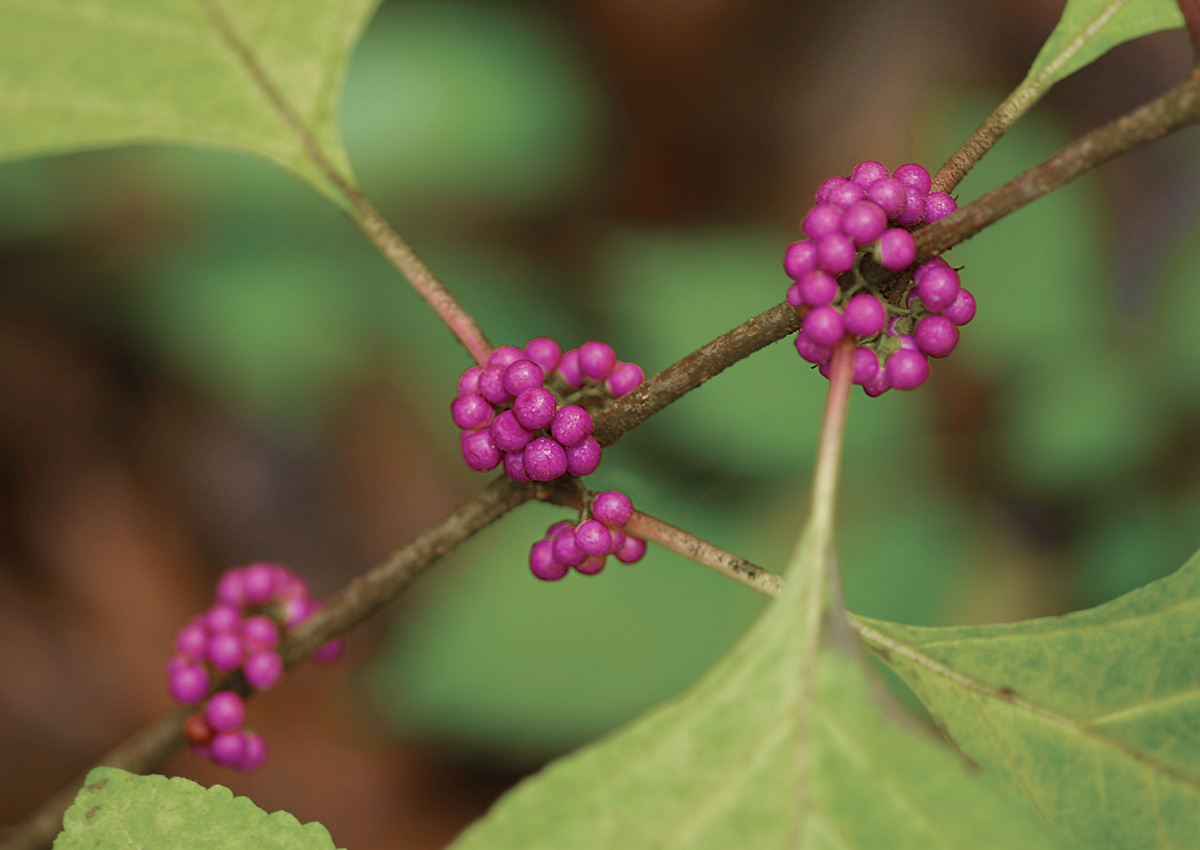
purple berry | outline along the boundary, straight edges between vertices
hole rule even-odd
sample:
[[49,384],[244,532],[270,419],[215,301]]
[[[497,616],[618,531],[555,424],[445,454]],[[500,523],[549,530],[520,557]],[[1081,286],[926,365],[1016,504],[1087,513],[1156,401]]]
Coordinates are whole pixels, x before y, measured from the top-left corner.
[[457,396],[451,404],[451,413],[454,424],[462,430],[474,430],[487,427],[491,422],[495,410],[490,403],[480,395],[472,393]]
[[552,537],[552,549],[555,560],[567,567],[572,567],[578,565],[588,556],[578,545],[575,528],[568,526],[567,528],[561,529]]
[[460,444],[465,463],[470,469],[480,472],[490,471],[500,464],[503,453],[494,443],[487,429],[464,434],[461,439]]
[[605,382],[606,388],[614,398],[620,398],[631,392],[643,383],[645,379],[643,370],[635,363],[619,361],[612,373]]
[[917,388],[927,380],[930,374],[930,367],[925,356],[921,352],[906,349],[902,349],[892,353],[888,359],[885,368],[890,386],[899,390],[909,390]]
[[246,739],[241,730],[233,731],[221,731],[214,737],[209,745],[209,757],[216,765],[224,767],[233,767],[240,763],[245,754],[246,748]]
[[168,665],[168,691],[173,699],[180,704],[189,705],[200,701],[207,694],[210,683],[209,675],[203,666],[197,663],[185,661]]
[[802,304],[816,307],[830,304],[836,297],[839,291],[838,283],[834,276],[823,270],[814,270],[803,275],[796,283]]
[[836,178],[836,182],[832,184],[827,193],[825,203],[844,209],[865,196],[864,189],[846,178]]
[[566,470],[570,475],[579,477],[593,473],[600,463],[602,451],[599,443],[594,437],[590,436],[577,445],[565,449]]
[[860,347],[855,350],[853,365],[853,383],[866,386],[880,370],[877,355],[872,349]]
[[786,294],[786,301],[794,309],[798,309],[804,305],[801,293],[801,289],[798,282],[793,282],[789,287]]
[[505,473],[512,479],[519,482],[527,482],[531,480],[526,471],[524,465],[524,452],[522,451],[506,452],[503,457],[503,465]]
[[504,345],[493,350],[489,355],[487,362],[488,366],[496,366],[504,368],[516,361],[525,357],[524,353],[521,349],[511,345]]
[[562,579],[569,570],[568,566],[558,561],[554,554],[554,541],[550,539],[543,539],[538,541],[532,546],[530,554],[530,568],[534,576],[544,581],[553,581]]
[[614,555],[620,551],[627,537],[627,533],[621,528],[610,529],[611,543],[610,549],[608,553]]
[[849,299],[844,307],[843,320],[845,332],[864,338],[874,336],[882,331],[886,320],[886,309],[878,297],[866,292],[860,292]]
[[557,410],[557,400],[553,392],[543,387],[539,386],[524,390],[517,396],[512,407],[512,411],[518,424],[523,428],[529,431],[535,431],[548,427],[552,421]]
[[[240,628],[242,617],[238,606],[222,603],[217,603],[212,606],[202,615],[204,624],[211,632],[232,631]],[[237,570],[237,574],[240,582],[241,576],[241,570]]]
[[592,502],[591,511],[593,517],[609,527],[622,527],[631,519],[634,509],[630,497],[621,491],[612,490],[599,493]]
[[845,335],[844,320],[841,312],[831,306],[816,307],[804,317],[801,329],[802,334],[818,345],[825,347],[831,347],[840,342]]
[[839,231],[822,236],[817,242],[818,260],[819,267],[835,275],[843,273],[853,268],[857,258],[857,248],[849,237]]
[[879,239],[887,227],[888,216],[880,206],[873,201],[864,199],[853,204],[847,208],[842,218],[842,231],[851,238],[857,246],[869,244]]
[[244,604],[243,574],[241,568],[231,568],[223,573],[218,581],[216,589],[216,598],[218,602],[236,609]]
[[563,353],[558,365],[557,371],[567,385],[574,389],[582,388],[586,382],[580,365],[578,349],[571,349]]
[[276,574],[271,565],[264,563],[253,563],[243,569],[243,586],[246,603],[251,606],[263,605],[272,598],[276,590]]
[[242,697],[233,691],[219,691],[211,696],[205,705],[204,714],[210,728],[218,732],[239,728],[244,723],[246,711]]
[[959,332],[956,326],[948,319],[941,315],[927,315],[918,321],[914,335],[918,348],[926,355],[937,358],[945,357],[954,350],[959,340]]
[[533,433],[520,425],[513,410],[509,409],[502,412],[495,417],[489,427],[488,432],[494,445],[502,452],[510,452],[522,450],[533,438]]
[[890,270],[896,271],[906,268],[915,260],[916,254],[915,242],[911,233],[903,228],[890,228],[880,238],[878,244],[878,254],[881,265]]
[[794,280],[798,280],[803,274],[816,268],[817,257],[815,244],[810,241],[802,240],[790,244],[785,252],[784,263],[784,269],[787,276]]
[[541,387],[545,380],[546,375],[542,367],[530,360],[520,359],[506,367],[503,378],[503,384],[506,392],[514,398],[526,389]]
[[267,690],[271,688],[281,680],[284,672],[284,667],[282,659],[278,652],[268,649],[253,651],[247,658],[243,665],[242,671],[247,683],[256,690]]
[[245,644],[241,637],[231,632],[219,632],[210,637],[207,656],[208,662],[220,671],[231,672],[241,666],[245,653]]
[[803,220],[801,226],[802,231],[812,239],[817,240],[826,235],[838,232],[841,226],[843,213],[842,209],[831,204],[821,204],[810,209]]
[[953,304],[961,288],[960,278],[957,272],[945,263],[940,263],[924,269],[913,292],[930,312],[941,313]]
[[602,555],[590,555],[585,558],[583,562],[575,566],[576,571],[585,575],[593,575],[597,574],[603,570],[606,558]]
[[543,436],[533,439],[525,448],[523,457],[526,474],[534,481],[550,481],[563,475],[567,470],[567,458],[564,448],[552,437]]
[[613,348],[604,342],[590,341],[579,347],[579,360],[580,368],[584,376],[593,381],[602,381],[609,377],[617,362]]
[[616,556],[622,563],[631,564],[639,560],[644,556],[646,549],[646,540],[632,535],[627,535],[624,543],[620,551],[616,553]]
[[851,181],[864,189],[866,189],[878,180],[889,177],[889,171],[881,162],[870,160],[858,163],[854,168],[850,176]]
[[284,605],[285,617],[285,627],[289,629],[297,627],[307,620],[323,607],[323,602],[315,599],[301,597],[286,600]]
[[926,198],[925,219],[926,223],[931,223],[945,217],[957,210],[957,204],[949,194],[942,192],[930,192]]
[[561,345],[553,339],[545,337],[540,337],[529,340],[524,349],[524,357],[538,364],[547,374],[555,370],[562,355]]
[[883,178],[870,185],[867,190],[867,198],[877,204],[889,218],[896,220],[902,214],[907,203],[907,187],[900,181],[894,178]]
[[594,519],[581,522],[576,530],[575,536],[576,544],[586,555],[599,556],[607,554],[611,546],[611,534],[601,521]]
[[318,665],[331,664],[339,660],[344,653],[345,647],[345,639],[340,636],[330,639],[315,650],[309,658]]
[[175,647],[178,652],[189,658],[199,660],[205,656],[209,635],[209,631],[200,618],[196,618],[181,629],[176,638]]
[[851,182],[844,177],[836,176],[826,179],[817,190],[815,194],[815,203],[819,205],[827,203],[829,193],[835,185],[841,182]]
[[464,371],[460,377],[458,383],[457,391],[460,395],[465,394],[478,393],[479,381],[483,371],[483,366],[475,365]]
[[589,413],[583,408],[577,405],[565,405],[557,410],[550,426],[550,433],[554,440],[565,447],[577,445],[591,435],[594,427],[594,423]]
[[280,639],[280,631],[277,623],[269,617],[259,614],[247,618],[243,625],[242,636],[248,646],[253,649],[272,649],[279,645]]
[[796,337],[795,346],[799,355],[808,362],[819,365],[829,361],[832,353],[830,348],[818,344],[801,332]]
[[887,376],[886,369],[880,367],[871,379],[863,385],[864,390],[867,395],[871,397],[876,397],[887,391],[890,387]]
[[913,188],[922,195],[928,195],[932,182],[929,172],[919,164],[909,163],[896,168],[892,176],[896,179]]
[[505,366],[492,365],[484,369],[479,381],[479,392],[486,400],[495,405],[504,405],[511,401],[512,397],[504,387],[504,380]]
[[920,224],[925,215],[925,194],[910,186],[906,186],[907,200],[903,211],[895,220],[900,226],[909,227]]
[[243,731],[244,741],[244,748],[243,755],[234,766],[238,771],[247,772],[255,770],[264,764],[268,756],[267,746],[261,734],[251,731]]
[[968,324],[974,317],[976,310],[976,303],[972,294],[966,288],[961,288],[950,307],[942,311],[942,315],[958,326]]

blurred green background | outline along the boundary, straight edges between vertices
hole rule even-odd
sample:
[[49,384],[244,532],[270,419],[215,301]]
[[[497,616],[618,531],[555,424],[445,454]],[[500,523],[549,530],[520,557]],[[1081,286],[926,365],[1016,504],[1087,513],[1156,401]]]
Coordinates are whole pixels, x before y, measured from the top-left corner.
[[[29,766],[0,818],[10,823],[124,732],[166,706],[156,682],[172,629],[202,605],[212,578],[227,566],[259,559],[286,561],[328,594],[469,496],[488,479],[463,470],[447,408],[467,357],[428,309],[343,216],[293,177],[236,154],[142,147],[0,165],[0,385],[7,413],[1,430],[0,625],[25,647],[6,669],[0,763]],[[913,3],[901,23],[783,2],[733,2],[641,9],[619,3],[393,2],[382,5],[352,63],[341,118],[360,184],[499,345],[550,334],[569,346],[601,338],[652,374],[784,297],[781,257],[818,183],[866,158],[938,166],[1019,77],[1055,13],[1016,2],[953,12]],[[865,615],[928,625],[1013,619],[1091,606],[1170,572],[1200,545],[1200,338],[1197,138],[1193,131],[1157,144],[1045,198],[949,253],[981,307],[958,348],[920,392],[852,400],[839,522],[847,605]],[[450,555],[388,614],[357,633],[347,671],[273,696],[281,750],[303,753],[235,789],[328,823],[345,846],[384,846],[402,828],[409,846],[437,846],[513,778],[683,690],[739,635],[765,602],[752,592],[667,552],[547,586],[530,577],[527,548],[564,510],[534,503],[512,514]],[[626,489],[638,507],[773,570],[782,570],[802,519],[825,381],[796,357],[788,341],[773,346],[709,382],[611,447],[589,486]],[[1176,32],[1125,47],[1060,87],[999,144],[957,190],[960,204],[1042,160],[1075,135],[1154,94],[1188,67],[1186,40]],[[362,805],[313,797],[296,809],[296,776],[332,774],[376,784]],[[409,801],[384,825],[366,811],[381,784]],[[171,769],[206,778],[205,767],[181,756]]]

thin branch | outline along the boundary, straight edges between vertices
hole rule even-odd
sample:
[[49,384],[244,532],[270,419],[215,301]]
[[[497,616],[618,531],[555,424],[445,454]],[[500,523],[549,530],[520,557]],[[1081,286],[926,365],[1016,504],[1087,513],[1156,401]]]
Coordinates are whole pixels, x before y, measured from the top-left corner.
[[1189,79],[1171,91],[1128,114],[1089,133],[1060,151],[1040,165],[1015,178],[948,216],[923,228],[915,234],[919,260],[938,254],[974,235],[1005,216],[1069,182],[1089,170],[1133,149],[1200,121],[1200,79]]

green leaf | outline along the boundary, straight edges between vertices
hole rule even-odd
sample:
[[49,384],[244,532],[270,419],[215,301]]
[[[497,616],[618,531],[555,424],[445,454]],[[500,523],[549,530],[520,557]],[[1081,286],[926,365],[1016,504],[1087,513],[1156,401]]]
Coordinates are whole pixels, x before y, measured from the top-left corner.
[[175,142],[243,150],[293,171],[343,207],[348,203],[337,187],[352,181],[336,122],[336,108],[347,58],[378,0],[310,0],[302,4],[280,0],[94,0],[29,3],[2,0],[0,10],[0,159],[81,149],[150,142]]
[[1089,848],[1193,848],[1200,833],[1200,673],[1195,650],[1200,637],[1200,557],[1198,553],[1177,573],[1096,608],[1064,616],[996,626],[953,628],[922,628],[860,619],[860,636],[915,692],[969,757],[1009,778],[1065,836]]
[[229,789],[219,785],[207,789],[187,779],[135,775],[112,767],[93,768],[64,819],[64,828],[54,842],[54,850],[81,850],[94,848],[150,850],[184,848],[191,850],[258,850],[283,847],[289,850],[331,850],[335,847],[327,829],[319,823],[301,824],[293,815],[282,811],[267,814],[246,797],[234,797]]
[[1068,0],[1059,22],[1036,57],[1021,87],[1035,90],[1038,96],[1057,82],[1089,64],[1117,45],[1157,31],[1181,27],[1183,23],[1182,15],[1175,0]]
[[1050,848],[1042,825],[1027,807],[997,791],[982,774],[970,772],[955,754],[907,725],[882,718],[853,642],[820,644],[819,568],[813,546],[803,551],[786,589],[714,669],[682,697],[659,708],[615,735],[553,764],[505,796],[488,816],[459,837],[452,850],[618,850],[646,848],[711,848],[749,850],[803,846],[809,848]]

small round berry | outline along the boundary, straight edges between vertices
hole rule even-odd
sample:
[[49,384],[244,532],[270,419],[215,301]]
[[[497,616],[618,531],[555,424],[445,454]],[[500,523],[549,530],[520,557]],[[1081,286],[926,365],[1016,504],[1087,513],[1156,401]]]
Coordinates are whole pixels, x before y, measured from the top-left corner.
[[619,361],[612,373],[605,381],[605,387],[614,398],[620,398],[631,392],[643,383],[645,379],[644,373],[640,366],[634,363]]
[[500,464],[503,453],[494,443],[487,429],[464,434],[460,442],[461,448],[465,463],[470,469],[480,472],[490,471]]
[[245,737],[241,731],[223,731],[215,735],[209,745],[209,756],[213,762],[219,766],[232,767],[238,764],[244,756],[246,748]]
[[796,283],[802,304],[814,307],[828,305],[835,299],[839,291],[838,283],[834,276],[824,270],[814,270],[803,275]]
[[916,246],[912,235],[907,229],[897,227],[889,229],[881,236],[878,242],[878,255],[881,265],[892,271],[896,271],[906,268],[916,259]]
[[631,564],[641,559],[644,555],[646,551],[646,540],[632,535],[627,535],[621,550],[615,555],[622,563]]
[[785,252],[784,263],[784,270],[788,277],[797,281],[803,274],[816,268],[817,256],[815,244],[807,239],[791,243]]
[[869,348],[859,347],[855,349],[853,365],[853,375],[852,382],[859,385],[866,385],[877,375],[880,370],[878,358],[875,352]]
[[557,400],[553,392],[541,386],[523,390],[514,400],[512,411],[518,424],[523,428],[529,431],[536,431],[548,427],[552,421],[557,410]]
[[798,353],[807,362],[819,365],[829,361],[832,353],[829,347],[819,345],[802,332],[797,335],[795,346]]
[[505,366],[492,365],[484,369],[479,381],[479,393],[489,402],[495,405],[504,405],[511,401],[512,397],[504,387],[504,380]]
[[592,473],[599,465],[602,453],[601,447],[595,437],[589,436],[577,445],[565,448],[566,470],[572,476],[581,477]]
[[614,555],[620,551],[627,537],[627,533],[621,528],[610,529],[611,539],[611,545],[608,554]]
[[243,574],[241,568],[231,568],[223,573],[218,581],[216,589],[216,598],[217,602],[236,608],[244,604]]
[[886,320],[886,309],[878,297],[866,292],[860,292],[849,299],[844,307],[843,320],[845,332],[864,338],[874,336],[882,331]]
[[245,745],[243,755],[234,766],[238,771],[247,772],[255,770],[264,764],[268,756],[268,750],[264,739],[258,732],[250,731],[243,732]]
[[316,664],[320,665],[327,664],[331,664],[339,660],[344,653],[345,647],[345,639],[340,636],[329,639],[311,654],[310,659]]
[[268,649],[253,651],[247,658],[242,669],[244,678],[251,687],[257,690],[268,690],[278,683],[282,678],[284,671],[283,661],[279,653]]
[[207,656],[209,663],[219,670],[226,672],[230,672],[240,667],[245,655],[245,644],[241,637],[231,632],[220,632],[210,637]]
[[280,633],[278,624],[271,618],[261,614],[257,614],[247,618],[243,625],[242,636],[248,646],[253,649],[272,649],[278,646],[280,641]]
[[526,471],[524,465],[524,453],[522,449],[521,451],[506,452],[503,457],[503,465],[505,473],[512,479],[519,482],[527,482],[531,480]]
[[538,364],[547,374],[555,370],[562,355],[561,345],[553,339],[545,337],[540,337],[529,340],[524,349],[524,357]]
[[525,357],[524,353],[521,349],[511,345],[504,345],[493,350],[489,355],[487,361],[488,366],[498,366],[502,368],[506,367],[516,361]]
[[[233,631],[240,628],[242,619],[239,607],[223,603],[215,603],[202,615],[204,624],[212,633],[224,631]],[[238,570],[239,582],[241,577],[241,570]]]
[[552,549],[555,560],[564,566],[571,567],[578,565],[588,556],[578,545],[576,532],[573,526],[557,531],[552,540]]
[[611,534],[601,521],[594,519],[581,522],[576,530],[575,535],[576,544],[586,555],[599,556],[607,554],[611,546]]
[[840,342],[845,335],[844,321],[842,313],[832,306],[816,307],[804,317],[801,329],[801,334],[820,346],[831,347]]
[[244,702],[240,695],[232,691],[219,691],[211,696],[205,706],[204,711],[205,717],[210,727],[217,732],[226,731],[240,727],[244,722],[246,712]]
[[877,397],[890,389],[886,369],[880,367],[871,379],[862,386],[866,394],[871,397]]
[[871,200],[864,199],[853,204],[847,208],[842,218],[842,231],[851,238],[857,246],[869,244],[879,239],[887,227],[888,216],[880,206]]
[[204,710],[191,714],[185,721],[182,732],[189,746],[196,747],[208,746],[215,733],[205,717]]
[[902,349],[892,353],[887,361],[885,369],[890,386],[899,390],[909,390],[917,388],[927,380],[930,374],[930,367],[925,355],[917,351]]
[[561,444],[551,437],[544,436],[533,439],[525,448],[523,457],[526,474],[534,481],[550,481],[563,475],[567,470],[567,456]]
[[196,618],[181,629],[176,638],[175,645],[177,651],[188,658],[200,660],[205,656],[209,637],[209,631],[200,618]]
[[276,574],[271,565],[264,563],[253,563],[243,569],[243,584],[246,603],[251,606],[263,605],[271,599],[276,591]]
[[945,357],[953,351],[959,340],[959,332],[956,326],[948,319],[941,315],[927,315],[918,321],[914,335],[918,348],[926,355],[937,358]]
[[590,414],[583,408],[577,405],[565,405],[557,410],[550,426],[550,433],[554,440],[565,447],[576,446],[592,434],[594,427],[594,422]]
[[818,258],[819,267],[835,275],[843,273],[853,268],[857,258],[857,248],[849,237],[839,231],[822,236],[817,242]]
[[576,571],[585,575],[593,575],[597,574],[603,570],[606,558],[602,555],[588,555],[580,564],[575,566]]
[[209,674],[201,664],[190,662],[176,664],[168,667],[168,691],[173,699],[180,704],[189,705],[200,701],[207,694],[210,684]]
[[972,294],[965,288],[961,288],[951,306],[942,311],[942,315],[958,326],[967,325],[973,318],[976,311],[976,303]]
[[623,527],[631,519],[634,509],[630,497],[621,491],[611,490],[598,494],[594,499],[591,506],[591,515],[609,528]]
[[786,294],[786,302],[794,309],[798,309],[804,305],[801,293],[799,282],[793,282],[789,287]]
[[495,417],[489,427],[488,432],[494,444],[500,451],[509,452],[522,450],[533,438],[533,433],[521,426],[517,419],[514,411],[510,409],[502,412]]
[[890,219],[897,220],[903,212],[907,202],[907,187],[897,179],[890,177],[877,180],[867,188],[867,198],[877,204]]
[[558,561],[554,555],[554,541],[550,539],[543,539],[538,541],[532,546],[530,554],[530,569],[534,576],[543,581],[553,581],[562,579],[569,570],[568,566]]
[[926,195],[911,186],[906,186],[906,193],[907,199],[903,212],[895,220],[900,226],[911,227],[921,223],[925,215],[925,201]]
[[926,223],[931,223],[945,217],[957,210],[957,204],[949,194],[942,192],[930,192],[926,198],[925,219]]
[[616,365],[617,361],[612,347],[605,343],[597,341],[590,341],[579,347],[579,362],[581,371],[586,378],[597,382],[605,380],[612,372]]
[[294,598],[285,600],[284,608],[285,614],[285,627],[289,629],[295,628],[307,620],[323,607],[323,602],[319,600],[310,598]]
[[909,163],[897,167],[893,173],[894,178],[915,189],[923,195],[927,195],[931,189],[932,180],[927,170],[919,164]]
[[463,372],[459,379],[457,389],[458,394],[463,394],[478,393],[479,381],[483,371],[483,367],[478,365],[470,367]]
[[833,183],[827,194],[825,203],[830,204],[844,209],[865,196],[863,188],[846,178],[837,178],[837,182]]
[[840,230],[843,213],[842,209],[831,204],[820,204],[810,209],[803,219],[801,226],[802,231],[813,240],[817,240],[822,237]]
[[850,176],[850,180],[864,189],[866,189],[878,180],[889,177],[889,170],[879,161],[868,160],[858,163],[854,168]]
[[505,368],[503,383],[506,392],[514,398],[526,389],[542,387],[546,376],[542,367],[530,360],[524,359],[518,359]]
[[961,288],[960,278],[957,272],[947,264],[943,263],[926,268],[913,291],[928,310],[934,313],[941,313],[953,304]]
[[833,187],[843,182],[850,183],[849,179],[839,176],[835,176],[825,180],[817,190],[815,194],[815,203],[819,205],[824,204],[828,202],[828,196]]
[[574,389],[582,388],[587,381],[581,369],[578,349],[571,349],[563,353],[556,370],[567,385]]

